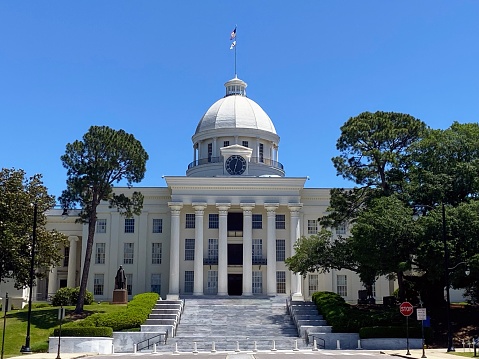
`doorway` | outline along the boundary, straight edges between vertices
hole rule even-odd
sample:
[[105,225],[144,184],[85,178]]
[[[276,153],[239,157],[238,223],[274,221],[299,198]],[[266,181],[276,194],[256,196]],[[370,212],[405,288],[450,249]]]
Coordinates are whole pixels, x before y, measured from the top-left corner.
[[238,296],[242,295],[242,274],[228,274],[228,295],[233,296]]
[[243,245],[241,244],[230,244],[232,243],[228,244],[228,252],[227,257],[228,261],[228,265],[242,265],[243,263]]

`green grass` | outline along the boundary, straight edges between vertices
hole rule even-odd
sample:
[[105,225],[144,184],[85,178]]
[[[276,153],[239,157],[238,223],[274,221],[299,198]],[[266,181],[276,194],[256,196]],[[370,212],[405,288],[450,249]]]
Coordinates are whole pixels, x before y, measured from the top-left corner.
[[[474,353],[473,350],[470,352],[467,351],[469,349],[466,349],[466,351],[467,352],[463,352],[461,347],[461,351],[457,351],[453,353],[448,353],[450,354],[463,357],[470,357],[470,358],[474,357]],[[479,355],[479,351],[477,351],[478,357]],[[460,350],[458,349],[456,348],[456,350]]]
[[[30,346],[33,351],[46,351],[48,347],[48,338],[52,333],[54,328],[59,327],[58,314],[58,307],[32,308],[30,334]],[[27,325],[27,318],[28,310],[26,308],[22,310],[13,310],[7,313],[6,320],[5,341],[4,350],[5,358],[20,355],[20,348],[25,344]],[[107,313],[125,310],[127,305],[111,305],[108,303],[101,303],[99,304],[85,305],[84,309],[87,314],[102,313]],[[66,316],[64,323],[77,319],[72,314],[74,307],[70,307],[65,307],[66,311]],[[2,314],[0,321],[0,337],[3,336],[3,327],[4,319]]]

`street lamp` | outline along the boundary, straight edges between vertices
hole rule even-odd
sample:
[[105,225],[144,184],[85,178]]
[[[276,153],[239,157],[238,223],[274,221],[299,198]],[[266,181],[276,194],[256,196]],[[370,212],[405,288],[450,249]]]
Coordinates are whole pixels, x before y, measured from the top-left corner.
[[27,354],[31,353],[30,344],[30,328],[31,320],[32,298],[34,275],[35,252],[37,229],[37,216],[38,208],[37,203],[34,203],[33,223],[32,244],[31,251],[31,255],[29,279],[29,299],[28,306],[27,325],[27,329],[25,345],[22,346],[20,352]]

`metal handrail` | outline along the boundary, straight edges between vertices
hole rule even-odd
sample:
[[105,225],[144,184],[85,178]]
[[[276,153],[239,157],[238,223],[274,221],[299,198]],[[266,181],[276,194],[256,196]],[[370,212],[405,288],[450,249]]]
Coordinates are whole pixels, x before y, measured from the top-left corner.
[[[323,349],[325,349],[325,339],[324,339],[313,334],[308,334],[306,337],[306,345],[309,345],[310,341],[309,337],[312,337],[312,341],[316,340],[316,341],[318,348]],[[319,340],[321,343],[323,344],[319,344]]]
[[[279,169],[283,171],[284,171],[284,166],[280,162],[264,157],[251,157],[249,162],[251,163],[260,164],[264,164],[264,165]],[[214,163],[219,163],[223,161],[223,156],[218,156],[220,157],[210,157],[199,159],[190,163],[189,162],[188,169],[189,169],[202,165]]]
[[[167,342],[168,335],[168,331],[165,331],[165,333],[161,333],[150,338],[144,340],[136,344],[137,350],[149,349],[154,344],[160,344],[161,340],[161,337],[164,336],[164,342],[162,343],[166,344]],[[146,343],[144,342],[147,342],[147,345],[143,347],[140,347],[140,344]],[[157,338],[160,338],[156,341],[153,341],[153,340]],[[152,342],[150,343],[151,340]]]

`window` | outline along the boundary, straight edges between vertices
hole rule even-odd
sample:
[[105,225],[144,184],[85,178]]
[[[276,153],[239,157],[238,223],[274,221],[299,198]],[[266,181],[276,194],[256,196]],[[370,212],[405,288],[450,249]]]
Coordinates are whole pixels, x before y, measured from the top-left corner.
[[343,297],[346,297],[347,295],[347,276],[345,275],[337,275],[337,294]]
[[242,146],[246,147],[250,146],[249,145],[248,141],[242,141]]
[[224,147],[228,147],[230,144],[230,142],[228,141],[224,141],[223,146]]
[[190,229],[194,229],[195,227],[195,214],[188,214],[187,212],[186,217],[186,221],[185,228]]
[[208,259],[218,260],[218,239],[209,239],[208,242]]
[[317,274],[310,274],[309,277],[309,296],[312,296],[312,294],[318,291],[319,278]]
[[276,274],[276,292],[280,294],[285,294],[286,292],[286,275],[285,271],[277,271]]
[[253,214],[252,217],[252,228],[255,229],[262,229],[262,215],[260,214]]
[[106,243],[96,243],[95,248],[95,264],[105,264]]
[[252,242],[252,257],[253,263],[256,263],[254,262],[262,259],[262,239],[253,239]]
[[162,243],[152,243],[152,264],[161,264],[162,258]]
[[264,146],[261,142],[259,145],[259,162],[264,162]]
[[194,283],[194,271],[185,271],[185,275],[184,290],[185,293],[193,293]]
[[151,283],[150,288],[151,286],[151,292],[157,293],[160,294],[161,290],[161,274],[158,274],[154,273],[156,274],[151,274]]
[[209,270],[207,276],[207,294],[217,294],[218,275],[218,271],[214,270]]
[[185,239],[185,260],[194,260],[195,244],[195,239]]
[[103,295],[104,291],[104,274],[95,274],[94,277],[94,295]]
[[308,220],[308,234],[316,234],[318,233],[317,224],[317,220]]
[[207,145],[208,151],[208,162],[211,162],[212,158],[212,143],[210,143]]
[[69,249],[71,248],[67,247],[64,247],[64,254],[63,265],[64,267],[68,267],[69,257]]
[[277,239],[276,242],[276,261],[279,262],[284,262],[285,260],[285,240],[283,239]]
[[219,228],[219,214],[209,214],[209,228],[211,229],[215,229]]
[[125,218],[124,233],[134,233],[135,225],[135,219],[133,218]]
[[97,219],[96,226],[96,233],[106,233],[106,229],[107,221],[106,219]]
[[263,291],[262,286],[262,272],[260,271],[253,271],[252,274],[252,290],[253,294],[262,294]]
[[126,285],[127,293],[128,295],[132,295],[132,290],[133,274],[126,274]]
[[152,233],[162,233],[162,219],[153,219],[153,224]]
[[134,243],[124,243],[124,257],[123,264],[133,264],[134,254]]
[[277,214],[276,217],[276,229],[285,229],[285,215],[281,214]]
[[336,227],[335,231],[337,235],[345,235],[346,233],[347,228],[346,223],[341,223],[343,224],[338,225],[338,227]]

